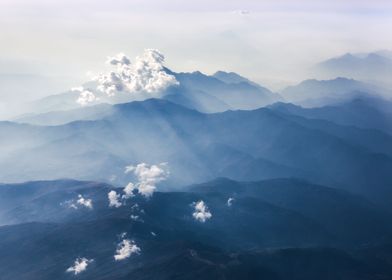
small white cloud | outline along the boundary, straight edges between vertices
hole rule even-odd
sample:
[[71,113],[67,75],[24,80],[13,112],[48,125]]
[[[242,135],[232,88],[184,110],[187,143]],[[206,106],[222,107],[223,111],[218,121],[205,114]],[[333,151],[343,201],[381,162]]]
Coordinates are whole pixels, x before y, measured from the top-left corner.
[[83,197],[83,196],[79,194],[78,197],[77,204],[78,204],[87,208],[92,209],[93,207],[92,201],[91,199],[87,199]]
[[117,194],[117,192],[112,190],[108,194],[109,203],[109,207],[113,207],[118,208],[122,206],[122,203],[120,201],[120,194]]
[[134,193],[133,193],[136,188],[136,186],[135,186],[132,182],[128,183],[126,187],[125,186],[123,190],[125,194],[123,196],[124,199],[127,199],[134,196]]
[[154,192],[158,183],[167,179],[170,173],[168,169],[167,163],[161,163],[157,165],[150,165],[145,163],[141,163],[135,166],[131,165],[125,167],[125,173],[133,173],[136,177],[138,181],[135,185],[131,183],[124,188],[124,192],[129,194],[136,190],[141,194],[146,197],[150,197]]
[[65,271],[68,272],[73,273],[76,275],[86,270],[88,266],[92,261],[93,263],[93,259],[82,258],[78,258],[74,261],[74,265],[70,267]]
[[212,216],[211,212],[208,209],[208,208],[204,202],[205,201],[200,200],[200,201],[193,203],[194,209],[193,217],[198,221],[202,222],[203,223],[207,220],[211,218]]
[[135,254],[139,254],[141,251],[141,249],[137,246],[133,240],[125,239],[119,243],[117,247],[116,254],[114,255],[114,259],[117,261],[123,260],[130,257],[131,255]]
[[234,198],[230,197],[227,201],[227,206],[230,207],[231,207],[234,201]]
[[99,98],[95,96],[95,95],[92,91],[88,89],[84,89],[84,87],[74,87],[76,88],[72,88],[71,91],[78,92],[79,92],[79,96],[76,102],[82,106],[85,106],[91,103],[95,102],[99,100]]
[[80,193],[77,200],[73,199],[74,200],[68,200],[63,203],[60,204],[60,205],[77,210],[78,209],[81,207],[86,207],[84,208],[92,209],[93,207],[93,203],[91,199],[88,199],[84,198]]
[[158,235],[154,232],[151,232],[151,235],[155,237]]

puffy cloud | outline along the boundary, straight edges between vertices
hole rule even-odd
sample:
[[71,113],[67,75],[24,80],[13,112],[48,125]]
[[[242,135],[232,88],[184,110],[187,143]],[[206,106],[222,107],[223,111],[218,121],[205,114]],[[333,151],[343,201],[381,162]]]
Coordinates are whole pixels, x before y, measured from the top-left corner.
[[107,74],[102,74],[96,78],[96,79],[98,83],[97,89],[105,93],[110,97],[115,95],[117,91],[123,91],[124,89],[123,83],[119,75],[113,71]]
[[125,186],[123,190],[125,194],[124,193],[123,198],[127,199],[133,196],[134,196],[134,195],[133,191],[137,188],[136,187],[131,181],[130,183],[128,183],[126,187]]
[[83,197],[83,196],[79,194],[78,196],[78,200],[76,201],[77,203],[78,204],[87,208],[92,209],[93,207],[92,201],[91,199],[87,199]]
[[109,203],[109,207],[113,207],[118,208],[122,206],[122,204],[120,200],[120,194],[117,194],[117,192],[112,190],[108,194]]
[[227,201],[227,206],[230,207],[231,207],[234,201],[234,198],[230,197]]
[[84,89],[83,87],[75,87],[77,88],[72,88],[71,91],[78,92],[80,93],[78,99],[75,101],[82,106],[85,106],[91,103],[95,102],[99,100],[99,98],[95,96],[95,95],[92,91],[88,89]]
[[86,270],[88,266],[92,261],[93,263],[93,259],[81,258],[77,258],[75,261],[73,266],[69,267],[66,271],[67,272],[73,273],[76,275]]
[[167,179],[170,173],[168,169],[167,163],[163,163],[156,165],[150,165],[145,163],[141,163],[135,166],[131,165],[125,167],[125,173],[133,173],[136,177],[138,181],[136,184],[129,183],[124,189],[124,191],[126,196],[132,196],[134,189],[144,196],[149,197],[153,194],[156,189],[156,184]]
[[88,199],[84,198],[80,193],[77,200],[68,200],[63,203],[60,204],[63,205],[64,205],[70,208],[77,209],[79,208],[79,206],[85,207],[89,209],[91,209],[93,208],[93,204],[91,199]]
[[207,220],[211,218],[212,216],[211,212],[208,209],[208,208],[204,202],[205,201],[200,200],[200,201],[193,203],[194,209],[193,217],[198,221],[202,222],[203,223]]
[[[169,174],[167,163],[163,163],[156,165],[151,165],[144,163],[140,163],[135,166],[131,165],[125,167],[125,173],[132,173],[136,177],[137,181],[136,183],[129,182],[123,189],[124,194],[122,196],[115,191],[108,192],[109,206],[118,208],[125,204],[126,200],[134,196],[135,191],[146,197],[150,197],[156,189],[156,184],[168,178]],[[139,207],[135,205],[133,206]]]
[[141,250],[135,243],[133,240],[125,239],[119,243],[117,247],[116,254],[115,253],[114,258],[116,261],[120,261],[130,257],[131,255],[135,254],[139,254]]
[[121,53],[113,57],[108,58],[107,63],[116,67],[115,70],[98,75],[95,79],[97,81],[98,85],[97,89],[105,93],[109,96],[114,96],[118,92],[124,92],[129,94],[133,94],[141,92],[152,93],[161,91],[172,85],[177,85],[178,83],[174,76],[165,72],[163,67],[164,57],[158,50],[152,49],[146,49],[141,56],[136,57],[135,63],[132,64],[129,58],[125,55]]

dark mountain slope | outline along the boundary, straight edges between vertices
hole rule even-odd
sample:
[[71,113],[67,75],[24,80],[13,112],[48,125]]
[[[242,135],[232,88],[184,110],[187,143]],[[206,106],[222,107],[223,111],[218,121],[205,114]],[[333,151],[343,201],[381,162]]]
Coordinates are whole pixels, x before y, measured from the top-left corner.
[[322,119],[334,122],[334,123],[342,125],[350,125],[367,129],[377,129],[392,134],[392,111],[385,110],[384,106],[388,104],[392,105],[392,103],[387,101],[375,100],[364,98],[357,98],[341,104],[332,106],[328,106],[316,108],[304,108],[290,104],[276,103],[270,107],[276,110],[293,115],[297,115],[313,119]]
[[330,232],[343,239],[345,244],[351,244],[378,242],[387,238],[392,228],[389,224],[391,217],[376,206],[360,196],[353,195],[344,191],[309,183],[302,180],[294,179],[276,179],[257,182],[241,183],[226,179],[218,179],[213,181],[193,186],[189,189],[196,192],[213,192],[225,193],[229,197],[234,198],[233,204],[236,204],[235,200],[240,197],[256,197],[272,204],[295,211],[316,221]]
[[[381,244],[362,249],[362,241],[355,238],[349,242],[341,229],[344,223],[349,230],[362,232],[357,238],[370,238],[366,234],[384,229],[381,222],[383,215],[364,199],[344,192],[291,179],[282,179],[251,183],[241,183],[224,179],[219,179],[202,185],[189,187],[193,192],[156,193],[149,199],[138,196],[131,198],[124,207],[116,209],[107,207],[106,193],[111,187],[103,184],[70,181],[33,182],[15,186],[15,200],[24,189],[38,188],[43,195],[37,197],[35,191],[31,195],[31,200],[18,207],[18,214],[29,219],[39,219],[43,217],[32,215],[32,207],[39,214],[44,206],[48,212],[56,213],[50,218],[54,223],[29,223],[0,227],[0,272],[3,279],[85,279],[245,279],[389,279],[392,274],[388,246]],[[77,209],[64,220],[66,210],[59,204],[64,199],[70,199],[69,195],[80,193],[94,201],[93,210]],[[115,261],[113,257],[123,232],[140,247],[141,251],[122,261]],[[201,199],[206,203],[213,216],[204,223],[194,220],[192,202]],[[85,271],[76,276],[66,271],[78,256],[94,260]],[[323,224],[332,229],[334,237],[317,224]],[[331,245],[352,249],[348,250],[318,247]],[[131,214],[140,215],[138,222],[129,218]],[[235,199],[230,207],[227,200],[231,195]],[[354,219],[350,215],[355,212],[360,219]],[[21,210],[27,205],[26,212]]]
[[[228,111],[223,113],[205,114],[162,100],[153,99],[144,101],[115,105],[111,115],[96,121],[79,121],[60,126],[40,127],[30,126],[26,129],[17,124],[8,123],[3,132],[8,135],[7,140],[11,144],[14,138],[22,143],[11,153],[0,155],[1,180],[6,181],[17,181],[36,178],[57,178],[68,177],[108,181],[112,176],[117,176],[117,183],[124,184],[128,180],[123,172],[125,165],[143,162],[151,163],[168,162],[171,170],[170,186],[177,186],[208,180],[220,176],[244,180],[256,180],[280,177],[302,177],[312,181],[352,191],[387,205],[392,193],[390,186],[392,182],[391,168],[392,168],[390,137],[384,134],[352,127],[350,129],[334,124],[301,118],[265,108],[249,111]],[[21,130],[25,134],[22,140],[19,136]],[[18,170],[25,170],[22,174]]]

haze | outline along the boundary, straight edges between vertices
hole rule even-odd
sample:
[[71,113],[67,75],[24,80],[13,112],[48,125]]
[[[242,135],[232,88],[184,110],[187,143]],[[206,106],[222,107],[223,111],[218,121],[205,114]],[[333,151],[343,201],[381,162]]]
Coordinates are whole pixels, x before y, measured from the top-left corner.
[[327,3],[319,1],[267,1],[236,0],[200,1],[124,1],[120,0],[108,1],[52,1],[36,0],[28,1],[2,0],[0,7],[0,109],[5,110],[7,103],[32,100],[40,97],[65,91],[88,80],[86,72],[100,72],[107,56],[123,51],[133,58],[147,48],[158,48],[166,57],[166,65],[177,72],[198,70],[210,74],[218,70],[235,71],[274,90],[310,77],[309,68],[319,61],[348,52],[366,52],[391,48],[392,40],[387,31],[392,29],[391,4],[386,1],[331,1]]

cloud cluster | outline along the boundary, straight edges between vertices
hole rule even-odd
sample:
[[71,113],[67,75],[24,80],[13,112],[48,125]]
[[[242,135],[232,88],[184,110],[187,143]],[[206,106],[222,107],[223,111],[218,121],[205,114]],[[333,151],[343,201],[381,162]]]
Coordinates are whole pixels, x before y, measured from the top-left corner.
[[141,251],[141,249],[137,246],[133,240],[125,239],[119,243],[117,247],[116,254],[115,253],[114,258],[116,261],[120,261],[130,257],[131,255],[135,254],[139,254]]
[[74,265],[70,267],[65,271],[68,272],[73,273],[76,275],[86,270],[88,266],[92,261],[93,263],[93,259],[82,258],[78,258],[74,261]]
[[107,63],[115,67],[115,69],[107,73],[102,73],[95,78],[98,84],[97,89],[109,96],[114,96],[116,93],[121,92],[132,94],[142,92],[151,93],[161,91],[172,85],[176,85],[179,83],[174,76],[166,73],[163,66],[164,60],[163,54],[154,49],[146,49],[141,56],[138,56],[133,64],[127,56],[121,53],[113,57],[108,58]]
[[108,57],[106,63],[115,69],[108,72],[102,73],[92,77],[92,81],[97,83],[96,91],[79,87],[71,89],[72,91],[81,92],[76,102],[83,106],[93,103],[100,100],[99,96],[103,97],[105,96],[112,97],[122,93],[129,96],[146,98],[155,96],[152,94],[161,92],[170,86],[178,85],[179,83],[174,76],[167,73],[163,66],[165,59],[164,55],[155,49],[145,49],[142,55],[136,57],[135,62],[132,64],[130,58],[124,54],[120,53],[113,57]]
[[167,163],[161,163],[157,165],[150,165],[145,163],[141,163],[135,166],[131,165],[125,167],[125,173],[133,173],[138,181],[136,184],[130,183],[124,188],[125,197],[128,198],[132,196],[134,191],[136,190],[142,195],[146,197],[150,197],[156,189],[156,185],[160,182],[166,180],[170,174]]
[[194,212],[193,215],[194,219],[203,223],[207,220],[211,218],[212,216],[211,212],[208,209],[208,208],[204,202],[205,201],[200,200],[200,201],[193,203],[194,208]]

